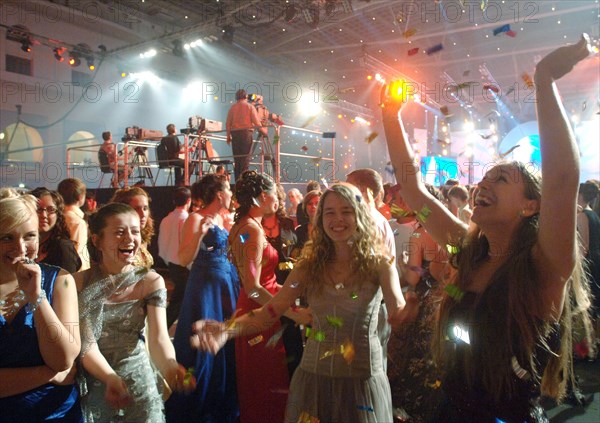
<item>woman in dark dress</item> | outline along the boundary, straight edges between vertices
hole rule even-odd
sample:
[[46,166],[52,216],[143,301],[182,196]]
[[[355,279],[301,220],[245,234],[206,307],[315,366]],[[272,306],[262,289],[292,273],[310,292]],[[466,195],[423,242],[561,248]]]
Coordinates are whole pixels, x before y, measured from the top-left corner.
[[39,222],[40,246],[37,259],[38,262],[52,265],[60,267],[70,273],[76,273],[80,268],[82,263],[73,243],[70,239],[69,232],[63,217],[64,201],[58,192],[41,187],[34,190],[30,193],[38,199],[38,204],[37,211]]
[[182,239],[178,255],[181,264],[186,266],[193,261],[179,316],[174,342],[177,358],[182,365],[189,369],[190,377],[195,377],[196,389],[189,395],[174,393],[166,404],[167,421],[174,422],[189,421],[209,423],[234,423],[239,415],[236,385],[235,349],[234,342],[230,343],[216,355],[192,349],[189,340],[192,333],[192,323],[199,319],[213,319],[224,320],[233,317],[240,288],[236,270],[228,260],[227,251],[228,232],[224,229],[221,211],[229,209],[232,195],[226,175],[208,174],[191,187],[193,202],[201,202],[202,208],[190,214],[182,229]]
[[574,65],[589,55],[589,38],[584,36],[577,44],[559,48],[538,63],[535,75],[543,177],[545,183],[525,165],[517,162],[498,164],[487,171],[477,189],[471,227],[467,227],[425,189],[413,152],[398,117],[401,101],[382,91],[383,121],[390,155],[398,180],[402,180],[402,195],[411,209],[418,211],[422,223],[438,244],[449,247],[455,253],[456,277],[446,289],[435,328],[434,355],[444,374],[441,384],[444,398],[433,421],[478,423],[511,422],[548,422],[545,413],[538,401],[540,393],[559,398],[564,394],[565,383],[571,378],[571,322],[573,314],[585,312],[590,303],[582,276],[575,229],[577,192],[579,184],[579,155],[574,136],[556,90],[555,81],[570,72]]

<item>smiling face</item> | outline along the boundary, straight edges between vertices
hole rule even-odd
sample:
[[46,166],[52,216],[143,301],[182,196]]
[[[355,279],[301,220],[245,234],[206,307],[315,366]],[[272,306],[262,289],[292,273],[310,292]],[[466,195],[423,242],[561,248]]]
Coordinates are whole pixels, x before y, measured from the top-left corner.
[[108,267],[129,265],[134,263],[135,256],[141,244],[141,237],[140,220],[137,214],[129,213],[122,213],[111,216],[107,218],[105,227],[99,235],[93,235],[92,240],[96,248],[101,254],[101,263]]
[[144,195],[138,195],[131,198],[129,204],[137,213],[139,217],[140,221],[140,226],[142,229],[146,226],[150,212],[148,198]]
[[15,259],[20,258],[28,258],[33,259],[37,257],[39,243],[38,228],[38,218],[32,213],[31,218],[10,230],[6,231],[0,228],[0,260],[2,271],[12,269]]
[[44,234],[48,233],[53,229],[57,222],[57,206],[53,199],[51,195],[43,195],[38,201],[37,214],[39,221],[39,230],[40,234]]
[[478,184],[475,196],[472,220],[480,226],[485,225],[519,223],[519,217],[529,216],[538,212],[539,204],[538,195],[534,186],[516,166],[509,164],[499,165],[488,171],[482,181]]
[[322,221],[325,234],[334,242],[347,242],[356,231],[357,227],[355,212],[351,204],[338,193],[332,192],[327,195],[323,201],[322,208]]

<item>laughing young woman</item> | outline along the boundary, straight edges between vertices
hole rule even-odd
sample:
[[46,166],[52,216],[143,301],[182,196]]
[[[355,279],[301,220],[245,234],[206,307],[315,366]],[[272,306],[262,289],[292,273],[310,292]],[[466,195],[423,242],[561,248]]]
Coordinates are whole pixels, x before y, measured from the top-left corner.
[[[162,388],[154,368],[158,370],[171,389],[183,390],[185,370],[176,362],[174,348],[169,338],[166,323],[166,291],[164,281],[161,276],[145,267],[135,267],[136,258],[142,242],[139,216],[133,208],[125,204],[111,203],[99,209],[90,219],[91,238],[89,246],[91,257],[95,264],[91,269],[76,274],[75,279],[79,291],[82,343],[81,362],[83,369],[81,388],[83,412],[87,422],[124,421],[164,421]],[[148,328],[145,343],[140,336],[148,321]]]
[[574,65],[589,55],[589,39],[583,36],[579,43],[556,50],[537,64],[535,79],[544,183],[522,163],[502,163],[490,169],[479,184],[470,228],[461,222],[427,192],[414,162],[414,155],[398,118],[400,103],[388,97],[384,99],[383,120],[389,151],[398,181],[402,184],[402,196],[412,209],[420,211],[423,225],[440,245],[449,245],[455,253],[456,277],[446,290],[437,321],[434,350],[445,376],[441,384],[446,398],[437,411],[437,421],[454,422],[548,422],[547,417],[538,402],[540,392],[559,398],[570,376],[571,334],[570,324],[573,312],[584,312],[590,301],[581,279],[575,227],[577,194],[579,181],[579,156],[573,134],[558,96],[555,81],[570,72]]

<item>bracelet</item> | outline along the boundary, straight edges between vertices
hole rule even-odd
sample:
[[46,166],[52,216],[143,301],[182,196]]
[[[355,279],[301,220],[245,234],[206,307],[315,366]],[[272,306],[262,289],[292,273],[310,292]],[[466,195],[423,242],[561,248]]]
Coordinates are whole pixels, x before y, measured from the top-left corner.
[[29,312],[34,313],[37,309],[43,300],[46,299],[46,293],[44,289],[43,288],[35,301],[35,303],[29,302],[26,306],[26,311]]

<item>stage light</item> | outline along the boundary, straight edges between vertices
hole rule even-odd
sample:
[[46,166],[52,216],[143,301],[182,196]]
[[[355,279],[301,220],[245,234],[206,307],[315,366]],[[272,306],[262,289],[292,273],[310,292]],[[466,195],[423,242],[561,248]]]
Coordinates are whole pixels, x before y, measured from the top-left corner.
[[68,64],[72,67],[77,67],[80,65],[81,61],[78,54],[73,52],[72,51],[69,55]]
[[93,57],[90,57],[86,58],[86,59],[89,70],[95,70],[94,59]]
[[21,50],[28,53],[31,52],[31,41],[28,37],[27,39],[22,40]]
[[158,53],[157,52],[155,49],[151,49],[143,53],[140,53],[140,58],[149,58],[154,56]]
[[389,88],[389,94],[392,98],[396,100],[400,100],[405,103],[408,99],[409,95],[406,82],[403,80],[395,80],[390,83]]
[[65,49],[61,47],[58,47],[53,49],[55,59],[60,62],[62,62],[64,61],[64,57],[62,56],[64,53]]
[[184,46],[183,46],[185,50],[189,50],[191,46],[190,45],[189,43],[185,43]]

